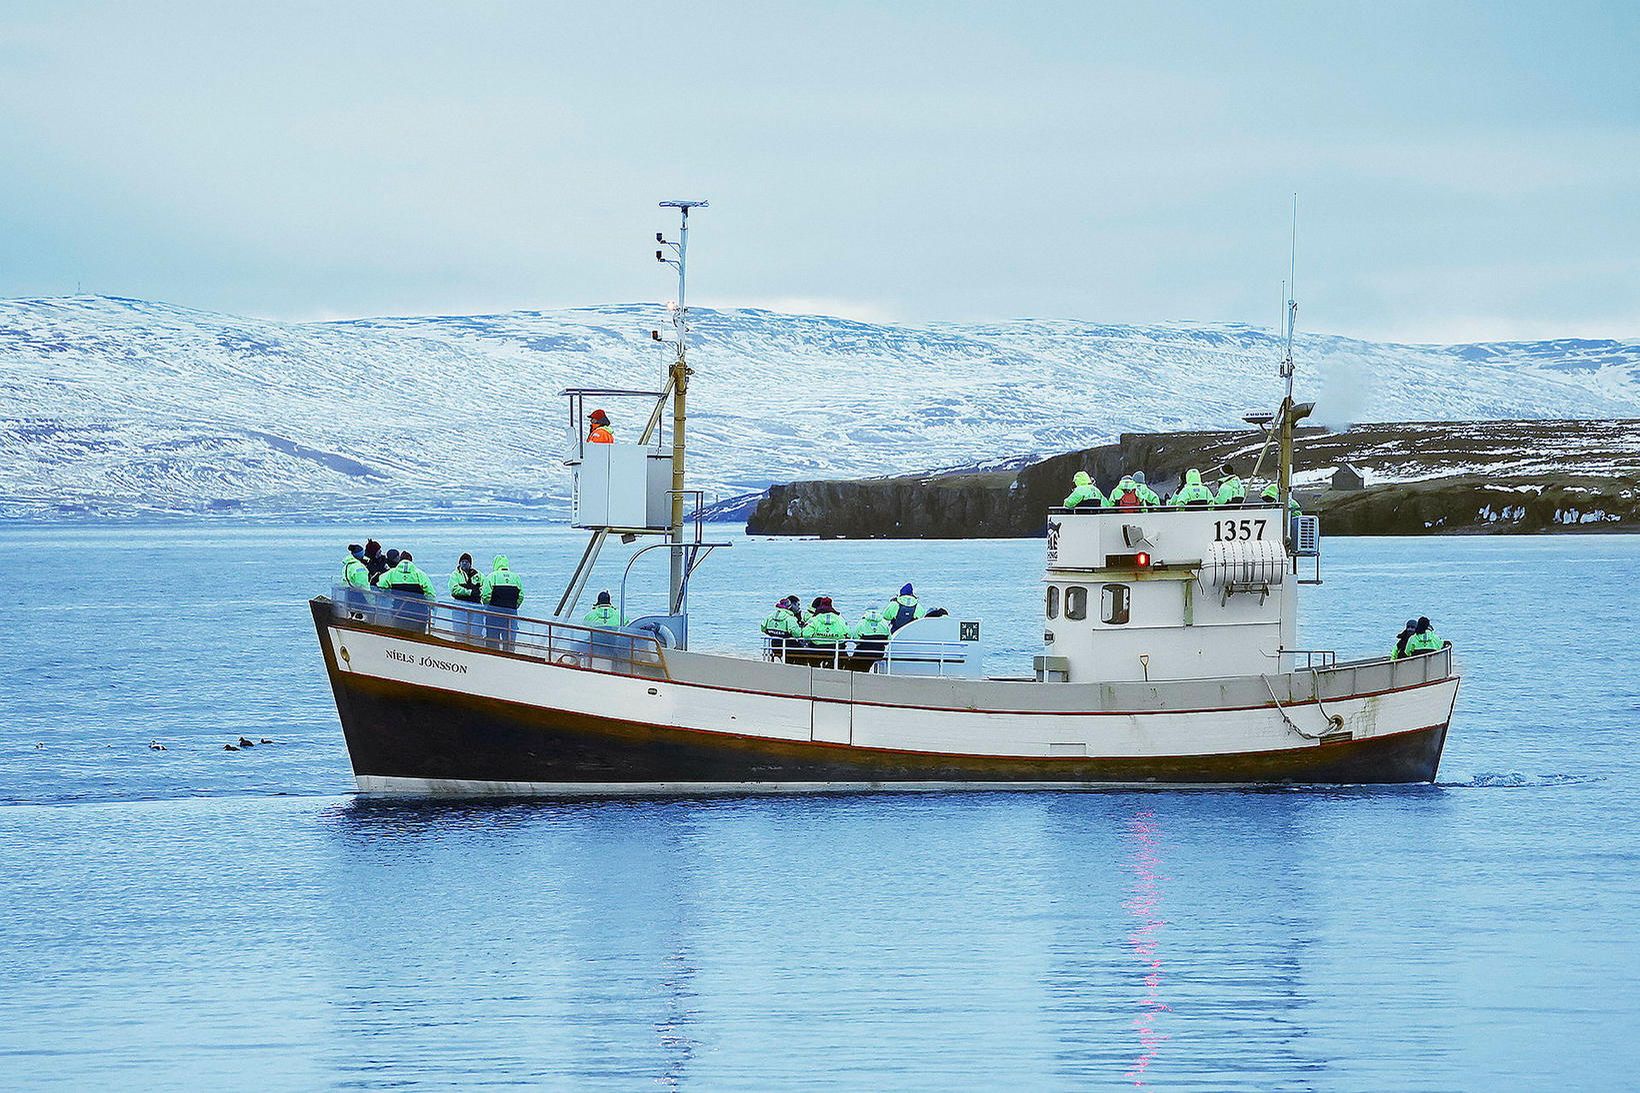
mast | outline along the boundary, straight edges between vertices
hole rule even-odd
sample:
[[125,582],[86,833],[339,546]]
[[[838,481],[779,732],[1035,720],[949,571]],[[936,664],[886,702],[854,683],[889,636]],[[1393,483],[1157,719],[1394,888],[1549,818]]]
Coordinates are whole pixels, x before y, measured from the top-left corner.
[[1285,383],[1285,393],[1279,417],[1281,447],[1278,471],[1278,488],[1280,503],[1285,513],[1290,500],[1293,465],[1293,440],[1294,426],[1298,417],[1294,401],[1294,376],[1293,341],[1297,310],[1295,281],[1296,265],[1296,232],[1297,196],[1295,192],[1292,203],[1292,225],[1289,276],[1285,286],[1285,348],[1279,371]]
[[670,368],[668,385],[672,393],[673,431],[673,450],[672,457],[670,583],[669,609],[673,614],[682,612],[686,574],[683,531],[685,504],[685,438],[688,378],[691,374],[687,361],[688,312],[686,298],[686,264],[690,209],[708,207],[708,201],[674,200],[660,202],[660,208],[678,208],[680,215],[679,239],[672,243],[659,234],[656,240],[674,250],[676,259],[667,259],[662,251],[656,251],[657,259],[676,268],[678,275],[678,291],[673,316],[676,335],[674,360]]

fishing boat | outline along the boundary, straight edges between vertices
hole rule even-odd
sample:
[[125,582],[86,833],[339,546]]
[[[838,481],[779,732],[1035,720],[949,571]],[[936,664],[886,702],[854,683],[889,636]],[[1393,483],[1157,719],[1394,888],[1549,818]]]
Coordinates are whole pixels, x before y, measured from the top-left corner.
[[[681,217],[676,241],[657,234],[657,258],[677,268],[678,296],[672,310],[671,358],[661,390],[567,389],[572,525],[589,532],[587,545],[550,618],[345,588],[311,600],[312,615],[358,788],[362,793],[466,796],[1057,788],[1158,784],[1207,785],[1417,783],[1435,779],[1460,684],[1451,646],[1413,656],[1342,660],[1331,650],[1299,643],[1296,618],[1299,589],[1321,583],[1320,521],[1291,511],[1293,436],[1312,405],[1295,403],[1292,337],[1297,304],[1286,298],[1285,396],[1275,412],[1247,416],[1266,435],[1258,469],[1272,462],[1279,498],[1224,506],[1090,507],[1046,512],[1042,646],[1026,674],[988,675],[985,620],[956,615],[917,617],[880,642],[813,648],[774,637],[757,654],[696,650],[689,643],[689,578],[715,548],[698,518],[700,495],[685,484],[689,323],[686,270],[690,213],[705,202],[667,202]],[[670,558],[666,609],[612,629],[574,622],[595,562],[611,534],[628,541],[648,535]],[[648,404],[646,427],[630,442],[588,443],[583,423],[586,407],[618,398]]]

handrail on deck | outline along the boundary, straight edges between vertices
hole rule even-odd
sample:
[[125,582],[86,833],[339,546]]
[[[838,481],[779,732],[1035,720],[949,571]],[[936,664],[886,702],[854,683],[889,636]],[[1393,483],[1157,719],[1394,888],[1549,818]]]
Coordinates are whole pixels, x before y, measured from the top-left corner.
[[840,670],[869,671],[877,664],[884,665],[884,673],[892,675],[894,663],[937,665],[937,675],[943,677],[946,665],[966,665],[975,652],[972,643],[926,639],[879,639],[883,644],[873,647],[871,638],[839,641],[829,646],[819,646],[792,639],[764,634],[763,639],[763,657],[769,661]]
[[478,604],[438,601],[371,588],[335,586],[331,596],[331,617],[411,633],[424,634],[474,649],[500,651],[566,667],[579,667],[648,677],[669,678],[663,647],[654,635],[587,626],[582,624],[519,615],[514,611]]

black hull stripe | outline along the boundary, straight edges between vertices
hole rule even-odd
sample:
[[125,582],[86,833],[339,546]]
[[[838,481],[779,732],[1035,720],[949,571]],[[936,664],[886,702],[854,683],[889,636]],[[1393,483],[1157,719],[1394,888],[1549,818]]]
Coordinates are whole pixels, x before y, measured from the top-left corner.
[[1446,724],[1361,740],[1254,752],[1150,757],[1021,757],[915,752],[813,741],[796,741],[632,723],[590,714],[555,710],[339,672],[333,679],[355,775],[446,780],[561,783],[988,781],[1246,783],[1296,782],[1315,783],[1419,782],[1433,780],[1444,740]]

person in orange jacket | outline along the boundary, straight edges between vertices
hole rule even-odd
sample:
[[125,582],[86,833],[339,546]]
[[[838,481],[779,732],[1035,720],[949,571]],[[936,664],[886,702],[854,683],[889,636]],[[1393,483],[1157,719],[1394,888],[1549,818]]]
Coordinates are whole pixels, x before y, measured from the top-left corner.
[[609,418],[603,409],[595,409],[589,416],[589,433],[587,437],[587,443],[614,443],[615,439],[609,423]]

